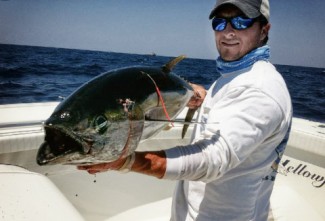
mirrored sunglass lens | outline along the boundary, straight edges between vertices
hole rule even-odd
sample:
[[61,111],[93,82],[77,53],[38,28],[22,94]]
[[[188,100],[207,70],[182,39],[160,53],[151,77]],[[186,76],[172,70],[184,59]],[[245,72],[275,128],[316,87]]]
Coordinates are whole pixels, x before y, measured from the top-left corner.
[[236,17],[232,19],[231,18],[231,23],[234,27],[236,29],[240,30],[245,29],[249,27],[253,24],[254,19],[248,18]]
[[217,31],[221,31],[225,29],[226,25],[226,23],[227,23],[225,19],[215,18],[214,18],[212,22],[212,24],[213,30]]

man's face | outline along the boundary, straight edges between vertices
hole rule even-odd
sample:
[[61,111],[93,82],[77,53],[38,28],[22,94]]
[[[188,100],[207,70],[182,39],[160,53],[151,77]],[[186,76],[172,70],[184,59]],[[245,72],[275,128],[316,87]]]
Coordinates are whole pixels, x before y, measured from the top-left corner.
[[[216,46],[220,55],[223,60],[228,61],[234,61],[239,59],[255,48],[262,46],[262,41],[267,35],[270,26],[268,25],[261,28],[260,23],[256,21],[252,26],[244,30],[235,30],[229,22],[224,31],[215,31]],[[232,18],[238,16],[243,16],[243,13],[236,7],[232,5],[226,5],[217,12],[215,17],[222,18]]]

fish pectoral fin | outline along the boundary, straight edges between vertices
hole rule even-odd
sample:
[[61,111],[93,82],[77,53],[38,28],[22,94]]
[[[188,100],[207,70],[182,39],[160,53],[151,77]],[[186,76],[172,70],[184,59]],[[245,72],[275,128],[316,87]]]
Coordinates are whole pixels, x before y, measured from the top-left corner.
[[175,65],[187,57],[185,55],[181,55],[173,59],[163,66],[162,67],[162,71],[166,73],[170,73],[172,69],[173,69]]
[[[185,118],[185,122],[191,123],[189,122],[191,122],[194,115],[196,111],[195,109],[188,109],[188,111]],[[182,138],[183,140],[190,124],[185,124],[183,125],[182,134]]]

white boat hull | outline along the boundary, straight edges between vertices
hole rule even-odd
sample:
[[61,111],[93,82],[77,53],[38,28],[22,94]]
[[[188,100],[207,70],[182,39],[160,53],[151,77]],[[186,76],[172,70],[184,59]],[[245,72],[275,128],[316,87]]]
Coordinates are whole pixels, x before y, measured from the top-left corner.
[[[134,173],[122,174],[114,171],[95,175],[90,175],[85,172],[76,170],[75,166],[38,166],[35,159],[38,148],[43,141],[44,135],[41,123],[51,114],[57,103],[37,103],[31,104],[0,105],[0,220],[20,220],[24,217],[28,220],[44,220],[43,213],[64,214],[70,219],[62,219],[54,215],[46,220],[100,220],[104,221],[127,220],[169,220],[172,193],[175,183],[171,181],[162,180]],[[272,211],[274,220],[325,220],[325,212],[323,208],[325,204],[325,124],[294,118],[292,130],[285,155],[282,161],[285,165],[282,173],[278,174],[271,200]],[[151,139],[142,142],[138,149],[143,150],[163,149],[188,143],[190,130],[184,140],[180,139],[182,126],[176,124],[171,130],[164,130]],[[29,208],[30,205],[34,208],[40,208],[36,217],[34,210]],[[52,206],[58,204],[63,207]],[[10,166],[8,165],[16,165],[21,167]]]

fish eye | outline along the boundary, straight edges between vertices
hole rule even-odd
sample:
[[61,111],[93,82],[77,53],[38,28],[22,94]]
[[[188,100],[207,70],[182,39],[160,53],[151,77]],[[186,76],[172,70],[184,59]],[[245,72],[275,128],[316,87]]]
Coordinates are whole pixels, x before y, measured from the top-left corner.
[[102,115],[100,115],[96,117],[93,122],[93,126],[96,131],[101,134],[105,132],[107,130],[108,126],[108,122],[106,117]]

